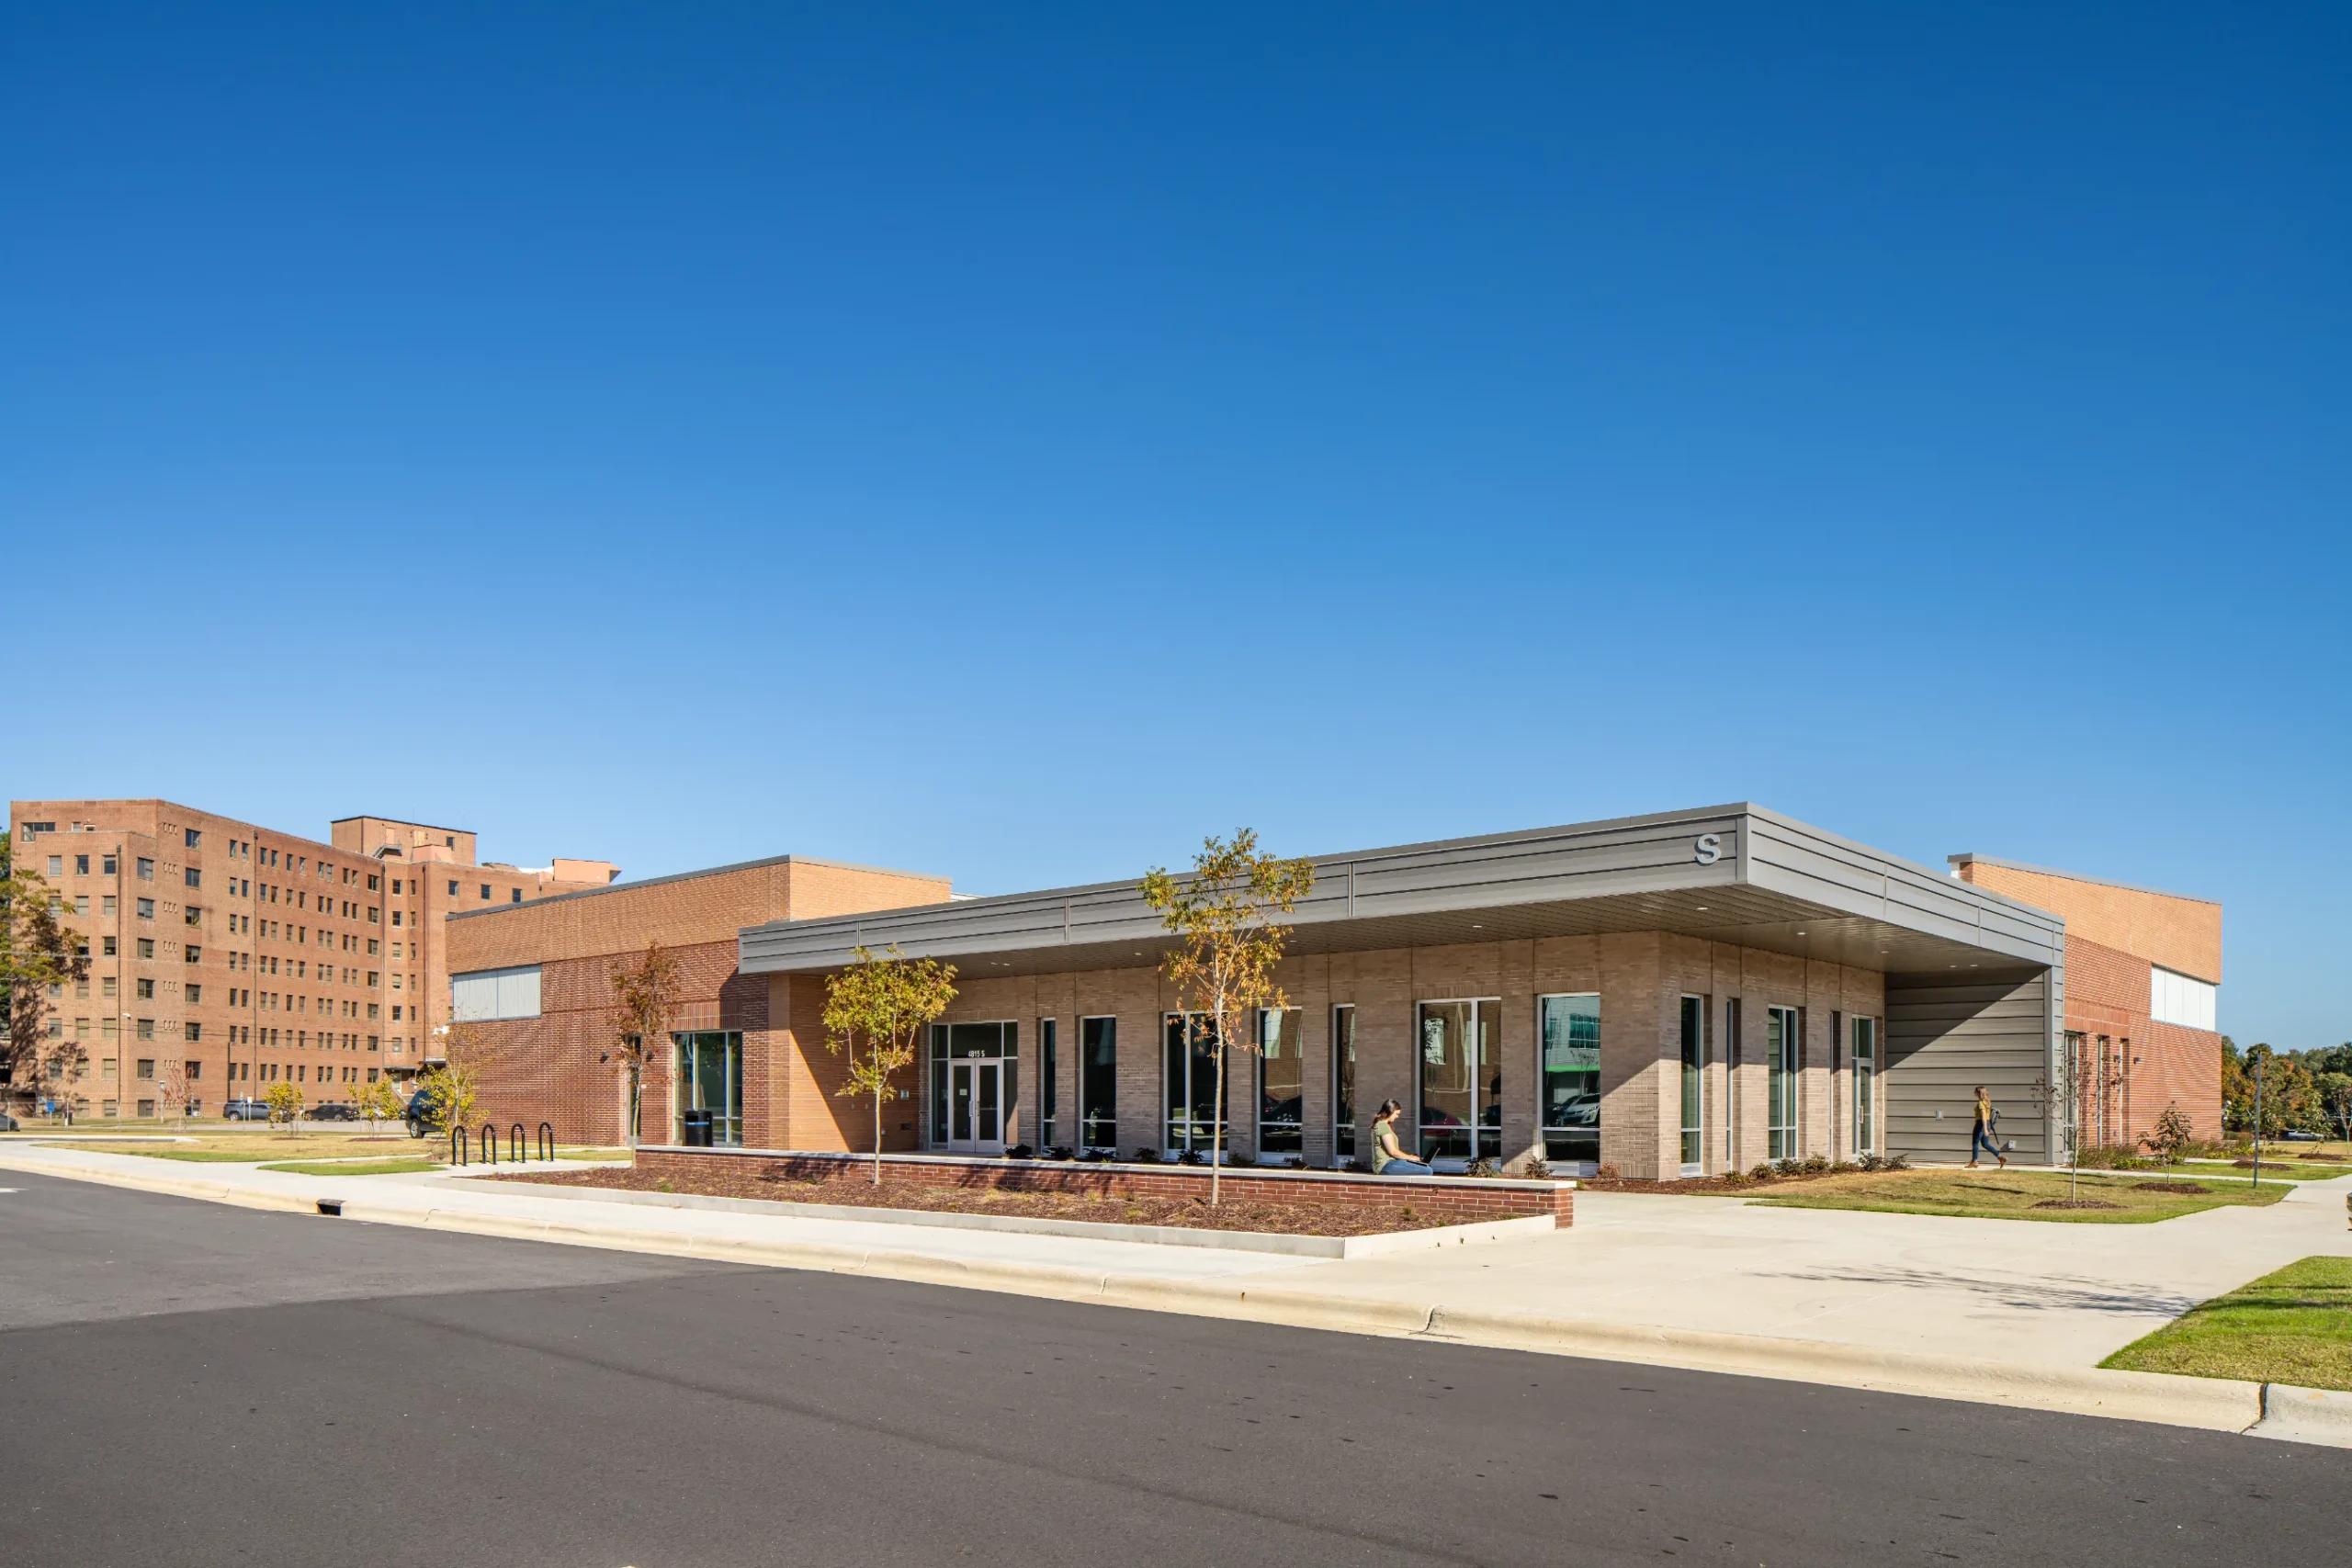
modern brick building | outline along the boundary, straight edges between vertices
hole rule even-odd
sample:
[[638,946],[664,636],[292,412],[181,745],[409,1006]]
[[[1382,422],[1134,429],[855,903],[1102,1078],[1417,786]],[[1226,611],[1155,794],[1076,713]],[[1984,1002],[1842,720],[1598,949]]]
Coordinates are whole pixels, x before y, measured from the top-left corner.
[[2052,911],[2064,919],[2066,975],[2061,1075],[2072,1101],[2063,1111],[2084,1147],[2132,1146],[2152,1135],[2157,1119],[2169,1105],[2181,1108],[2199,1138],[2221,1136],[2221,1043],[2216,1016],[2222,965],[2222,921],[2220,903],[1973,854],[1950,857],[1956,877]]
[[441,928],[455,907],[505,906],[609,882],[618,872],[605,862],[562,862],[542,870],[476,863],[473,833],[370,817],[336,821],[325,843],[160,799],[12,801],[9,825],[19,862],[46,877],[68,925],[88,947],[90,976],[52,988],[46,1025],[53,1041],[80,1046],[78,1073],[28,1086],[34,1097],[69,1099],[83,1114],[153,1116],[164,1109],[158,1090],[175,1066],[184,1069],[194,1114],[216,1113],[223,1100],[259,1095],[277,1080],[296,1082],[311,1103],[345,1099],[363,1083],[413,1075],[448,992]]
[[[550,1122],[566,1143],[616,1144],[626,1132],[627,1081],[612,1055],[618,1038],[612,976],[658,942],[679,962],[687,998],[673,1017],[675,1071],[645,1088],[641,1135],[650,1143],[675,1142],[685,1110],[709,1110],[720,1141],[774,1147],[843,1150],[859,1123],[857,1107],[833,1096],[841,1064],[826,1053],[813,1019],[764,978],[740,972],[738,934],[745,926],[940,903],[952,897],[947,879],[786,855],[509,905],[456,911],[447,923],[456,1019],[485,1055],[481,1117],[501,1128]],[[910,1116],[902,1145],[915,1145]]]

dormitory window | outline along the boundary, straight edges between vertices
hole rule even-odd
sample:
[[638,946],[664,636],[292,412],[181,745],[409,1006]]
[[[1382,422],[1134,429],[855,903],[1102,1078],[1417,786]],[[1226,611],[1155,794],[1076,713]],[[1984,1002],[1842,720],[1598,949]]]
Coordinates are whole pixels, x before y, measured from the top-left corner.
[[201,831],[197,829],[187,829],[185,835],[185,846],[191,849],[200,848],[201,840]]
[[60,855],[51,855],[47,858],[47,874],[52,878],[62,878],[63,874],[63,857]]
[[139,880],[154,881],[154,861],[148,857],[138,857],[136,863],[136,874]]
[[141,897],[136,901],[136,911],[139,918],[144,919],[151,919],[154,918],[155,905],[153,898]]
[[118,874],[118,858],[110,854],[101,857],[102,875],[114,876]]
[[89,872],[90,857],[85,854],[80,854],[75,856],[75,875],[87,875]]
[[510,889],[510,903],[518,904],[522,901],[522,890],[518,888]]
[[492,897],[492,890],[489,884],[480,885],[480,896],[481,899],[487,901]]
[[184,871],[184,882],[186,886],[193,888],[201,887],[201,874],[199,868],[187,867]]
[[447,883],[447,892],[449,896],[454,897],[458,896],[459,889],[458,883],[453,880]]

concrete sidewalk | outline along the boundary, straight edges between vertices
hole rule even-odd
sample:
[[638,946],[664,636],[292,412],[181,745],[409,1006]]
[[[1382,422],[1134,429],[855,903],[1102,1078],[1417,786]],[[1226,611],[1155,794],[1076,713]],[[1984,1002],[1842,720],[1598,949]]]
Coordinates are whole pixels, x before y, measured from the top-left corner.
[[440,1176],[334,1178],[0,1144],[1,1167],[305,1213],[337,1203],[345,1218],[907,1280],[1366,1333],[1428,1336],[1566,1353],[2245,1430],[2264,1416],[2264,1385],[2097,1371],[2098,1360],[2201,1301],[2307,1255],[2352,1255],[2343,1203],[2352,1178],[2302,1185],[2272,1208],[2222,1208],[2155,1224],[2075,1224],[1758,1207],[1740,1200],[1580,1192],[1575,1227],[1539,1237],[1386,1258],[1328,1260],[1125,1242],[733,1213],[492,1191]]

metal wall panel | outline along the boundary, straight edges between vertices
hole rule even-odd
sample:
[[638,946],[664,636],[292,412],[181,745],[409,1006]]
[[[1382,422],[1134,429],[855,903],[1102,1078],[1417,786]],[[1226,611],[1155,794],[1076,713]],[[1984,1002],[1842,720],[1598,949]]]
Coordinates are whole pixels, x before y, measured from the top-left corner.
[[1886,1069],[1883,1076],[1887,1151],[1930,1162],[1957,1162],[1968,1158],[1974,1086],[1983,1085],[2000,1111],[1999,1137],[2018,1145],[2010,1158],[2026,1163],[2045,1163],[2053,1157],[2050,1145],[2052,1004],[2061,975],[2049,971],[1955,984],[1944,976],[1889,974],[1885,978]]

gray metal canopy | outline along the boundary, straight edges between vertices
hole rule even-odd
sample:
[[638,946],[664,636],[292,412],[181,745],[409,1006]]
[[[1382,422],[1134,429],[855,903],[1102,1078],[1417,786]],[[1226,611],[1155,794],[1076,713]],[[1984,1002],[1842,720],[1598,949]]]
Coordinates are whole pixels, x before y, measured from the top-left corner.
[[[1292,918],[1291,953],[1319,953],[1617,931],[1662,931],[1887,972],[2021,971],[2060,962],[2064,927],[2059,917],[1747,803],[1317,857],[1316,887]],[[749,927],[740,932],[740,966],[745,973],[820,973],[848,964],[857,945],[953,961],[970,977],[1134,966],[1159,962],[1170,939],[1132,880]]]

